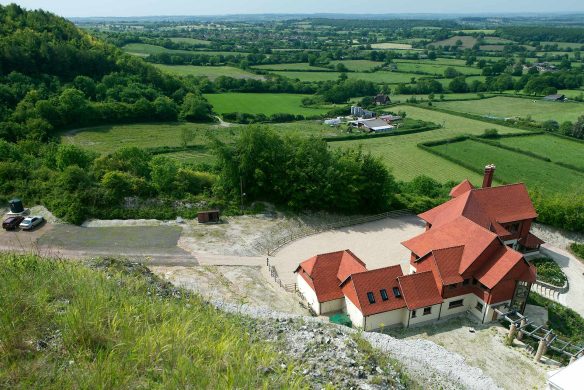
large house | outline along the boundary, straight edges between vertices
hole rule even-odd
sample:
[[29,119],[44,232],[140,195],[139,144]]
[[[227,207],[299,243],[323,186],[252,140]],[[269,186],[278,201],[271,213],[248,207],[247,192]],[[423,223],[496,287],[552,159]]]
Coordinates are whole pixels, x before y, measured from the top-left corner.
[[523,183],[491,187],[495,167],[490,165],[485,168],[483,187],[475,188],[466,180],[451,190],[451,200],[418,216],[426,222],[426,230],[421,234],[401,243],[411,251],[409,274],[404,275],[400,265],[367,271],[365,263],[349,250],[315,256],[301,263],[296,270],[298,288],[315,312],[320,315],[344,311],[349,316],[354,326],[369,330],[387,326],[409,326],[469,311],[483,324],[496,319],[495,307],[503,305],[523,312],[532,283],[536,280],[535,267],[527,262],[524,256],[526,252],[537,251],[543,242],[530,232],[531,225],[537,215]]

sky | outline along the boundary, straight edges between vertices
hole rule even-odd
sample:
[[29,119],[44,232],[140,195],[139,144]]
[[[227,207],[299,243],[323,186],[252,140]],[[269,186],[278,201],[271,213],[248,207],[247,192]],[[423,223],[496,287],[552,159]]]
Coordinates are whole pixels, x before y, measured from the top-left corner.
[[205,0],[50,0],[0,0],[0,4],[16,3],[26,8],[33,9],[41,8],[66,17],[114,16],[211,15],[238,14],[280,13],[359,13],[363,14],[408,13],[526,13],[555,12],[580,13],[584,12],[584,0],[415,0],[369,0],[365,1],[329,0]]

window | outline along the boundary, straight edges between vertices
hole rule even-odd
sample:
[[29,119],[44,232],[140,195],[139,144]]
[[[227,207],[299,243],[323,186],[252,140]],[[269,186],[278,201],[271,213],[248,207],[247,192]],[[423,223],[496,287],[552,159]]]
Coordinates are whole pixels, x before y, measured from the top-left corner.
[[397,298],[401,297],[401,293],[399,289],[400,288],[394,287],[393,289],[393,293],[396,298]]
[[423,315],[430,315],[432,311],[432,307],[426,307],[425,309],[424,307]]
[[470,283],[470,279],[464,279],[463,284],[463,286],[469,285]]
[[484,306],[481,302],[477,302],[477,305],[474,307],[480,312],[482,312],[484,307]]
[[381,296],[383,301],[387,301],[389,299],[388,296],[386,289],[382,289],[380,290],[380,294]]
[[413,310],[411,316],[411,318],[416,318],[417,316],[417,311],[415,310]]
[[375,303],[375,298],[373,293],[372,292],[368,292],[367,295],[370,305],[371,304]]
[[457,308],[458,307],[462,307],[463,305],[463,299],[460,300],[452,301],[449,303],[449,309]]
[[477,279],[473,278],[472,283],[473,285],[477,285],[478,281]]

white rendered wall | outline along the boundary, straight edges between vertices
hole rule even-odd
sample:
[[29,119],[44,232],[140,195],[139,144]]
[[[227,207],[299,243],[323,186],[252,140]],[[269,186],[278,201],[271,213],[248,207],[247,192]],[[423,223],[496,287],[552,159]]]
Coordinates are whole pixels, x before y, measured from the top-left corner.
[[[410,326],[438,319],[440,312],[440,304],[431,306],[431,314],[423,315],[424,308],[420,308],[416,310],[417,315],[416,318],[411,318],[411,311],[407,310],[410,316],[409,322],[409,326]],[[407,325],[407,318],[406,320],[406,327]]]
[[351,301],[351,300],[346,297],[345,298],[345,302],[346,312],[349,317],[352,321],[353,327],[362,329],[364,326],[364,318],[361,312]]
[[390,311],[384,312],[368,316],[365,321],[365,330],[373,330],[378,329],[384,327],[391,327],[402,324],[403,310],[407,311],[407,309],[397,309]]
[[320,303],[320,307],[321,313],[319,314],[325,315],[328,313],[337,312],[342,311],[344,308],[344,303],[345,299],[344,297],[339,299]]
[[297,275],[297,287],[300,292],[303,296],[309,305],[310,305],[317,315],[321,314],[320,310],[320,306],[315,292],[299,273]]

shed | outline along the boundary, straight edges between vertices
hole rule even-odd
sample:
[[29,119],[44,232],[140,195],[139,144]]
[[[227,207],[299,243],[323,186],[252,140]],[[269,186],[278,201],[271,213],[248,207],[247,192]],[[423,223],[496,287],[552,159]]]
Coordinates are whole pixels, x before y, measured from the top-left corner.
[[565,95],[561,94],[552,94],[554,95],[549,95],[543,98],[543,100],[548,101],[557,101],[562,102],[566,100],[566,99]]
[[391,103],[391,101],[389,97],[387,95],[383,94],[377,94],[373,99],[375,104],[378,105],[385,105]]
[[220,222],[220,211],[218,210],[207,210],[209,211],[204,211],[198,212],[197,218],[199,223],[216,223]]

